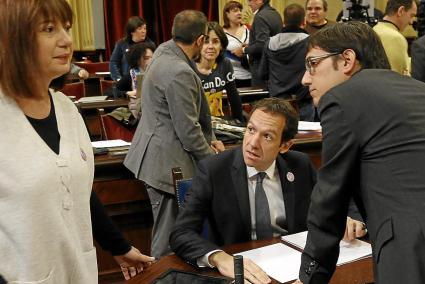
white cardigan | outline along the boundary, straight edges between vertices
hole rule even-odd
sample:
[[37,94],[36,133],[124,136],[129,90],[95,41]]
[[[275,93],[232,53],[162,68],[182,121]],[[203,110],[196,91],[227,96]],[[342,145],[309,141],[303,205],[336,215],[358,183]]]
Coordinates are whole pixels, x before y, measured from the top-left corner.
[[94,159],[89,137],[83,121],[74,104],[60,92],[52,94],[60,137],[60,155],[53,152],[34,129],[13,99],[5,96],[0,91],[0,261],[0,274],[10,283],[35,283],[39,284],[54,283],[86,284],[97,283],[97,272],[96,253],[93,245],[90,212],[90,200],[94,171]]

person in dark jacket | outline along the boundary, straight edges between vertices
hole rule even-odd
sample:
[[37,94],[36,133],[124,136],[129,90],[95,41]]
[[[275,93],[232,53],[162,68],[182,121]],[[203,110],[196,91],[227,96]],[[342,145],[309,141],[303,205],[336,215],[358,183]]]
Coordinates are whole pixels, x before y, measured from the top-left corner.
[[259,77],[258,70],[261,61],[262,51],[266,41],[272,36],[276,35],[281,29],[283,25],[282,19],[279,13],[274,8],[269,5],[270,0],[250,0],[249,5],[255,14],[254,20],[251,28],[249,42],[248,46],[243,47],[233,50],[234,55],[241,57],[247,54],[249,57],[250,70],[252,74],[251,86],[264,86],[265,82]]
[[154,44],[147,36],[147,30],[146,23],[140,16],[134,16],[130,17],[126,25],[125,32],[126,36],[117,42],[111,56],[110,61],[110,67],[111,76],[114,81],[119,81],[123,77],[129,72],[129,66],[125,55],[133,44],[141,42],[148,42]]
[[297,4],[291,4],[284,9],[284,27],[280,33],[270,38],[264,48],[259,71],[260,76],[265,80],[269,80],[268,88],[270,96],[285,99],[290,99],[295,96],[298,104],[300,115],[300,120],[313,121],[315,112],[311,97],[307,88],[301,84],[302,77],[305,71],[304,60],[307,50],[308,36],[307,32],[302,28],[305,26],[305,12],[302,6]]

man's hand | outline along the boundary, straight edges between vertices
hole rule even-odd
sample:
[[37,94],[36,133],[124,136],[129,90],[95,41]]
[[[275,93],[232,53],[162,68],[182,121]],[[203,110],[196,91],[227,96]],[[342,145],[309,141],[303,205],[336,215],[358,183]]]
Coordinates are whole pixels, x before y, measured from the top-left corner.
[[83,69],[81,69],[78,73],[79,78],[83,79],[87,79],[89,76],[89,74],[87,70]]
[[219,152],[223,152],[225,149],[225,147],[223,143],[221,142],[223,141],[218,140],[215,140],[211,141],[211,146],[212,148],[215,152],[217,155]]
[[303,284],[299,279],[294,282],[291,284]]
[[231,51],[232,53],[238,57],[243,57],[244,55],[243,49],[244,45],[243,47],[239,47]]
[[[209,262],[216,267],[222,275],[232,278],[234,278],[234,264],[233,257],[223,251],[219,251],[214,253],[209,256]],[[263,270],[248,258],[244,258],[244,276],[246,283],[261,284],[271,283],[271,280]]]
[[115,261],[119,264],[123,273],[125,279],[128,280],[133,277],[142,272],[144,267],[151,265],[155,260],[155,258],[141,254],[139,250],[134,247],[131,247],[130,251],[123,255],[118,256],[114,256]]
[[349,217],[347,217],[346,230],[344,235],[343,240],[347,242],[351,241],[357,238],[363,237],[367,232],[366,228],[364,223],[353,219]]

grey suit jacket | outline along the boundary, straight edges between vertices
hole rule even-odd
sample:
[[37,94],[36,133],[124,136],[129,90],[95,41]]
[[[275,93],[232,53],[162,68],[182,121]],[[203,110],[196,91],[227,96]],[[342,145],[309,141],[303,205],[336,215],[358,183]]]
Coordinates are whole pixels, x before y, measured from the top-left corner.
[[171,40],[160,45],[154,54],[152,62],[145,74],[142,87],[142,116],[133,139],[132,144],[124,162],[125,166],[134,173],[137,178],[159,190],[174,194],[171,172],[171,168],[178,166],[181,167],[185,177],[192,177],[196,161],[201,159],[213,153],[209,145],[211,141],[212,134],[211,121],[209,110],[200,80],[192,68],[189,59],[173,40]]

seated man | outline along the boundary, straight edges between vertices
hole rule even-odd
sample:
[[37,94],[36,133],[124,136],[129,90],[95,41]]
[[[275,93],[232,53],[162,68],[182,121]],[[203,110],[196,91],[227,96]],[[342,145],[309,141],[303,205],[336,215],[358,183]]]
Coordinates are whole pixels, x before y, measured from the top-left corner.
[[[170,237],[171,248],[177,255],[190,262],[199,266],[217,267],[221,274],[230,277],[234,277],[232,256],[218,249],[220,246],[260,239],[271,238],[282,234],[295,233],[306,230],[306,219],[312,189],[316,181],[316,173],[307,155],[296,151],[288,151],[292,144],[292,139],[297,132],[298,121],[296,111],[286,102],[277,98],[268,98],[258,102],[254,107],[247,127],[242,146],[202,160],[193,179],[192,189],[187,192],[184,208],[181,209]],[[249,260],[245,258],[245,278],[252,283],[267,283],[271,280],[259,267]],[[364,235],[361,222],[353,222],[350,218],[350,239]],[[209,240],[202,238],[201,233],[205,218],[209,223]]]

